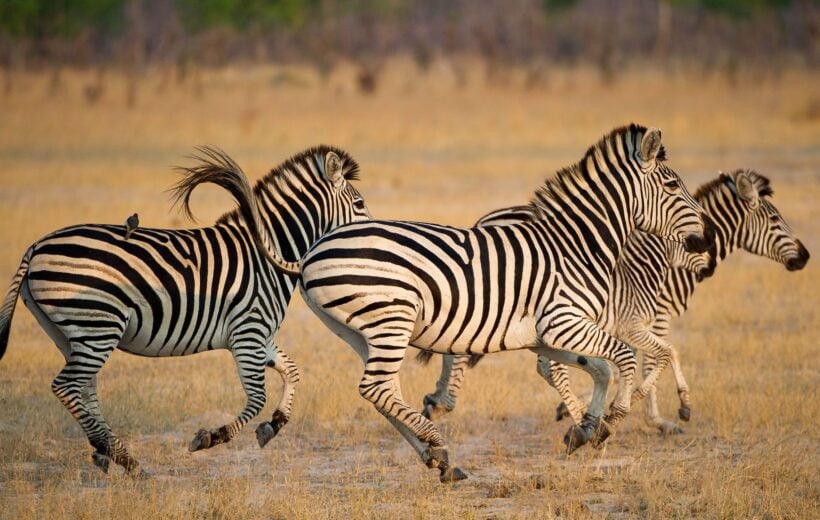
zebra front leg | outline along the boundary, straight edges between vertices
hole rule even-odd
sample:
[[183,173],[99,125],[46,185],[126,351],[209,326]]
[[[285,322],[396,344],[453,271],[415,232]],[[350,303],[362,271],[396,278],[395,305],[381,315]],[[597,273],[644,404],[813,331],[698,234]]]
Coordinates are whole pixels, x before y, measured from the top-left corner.
[[644,379],[640,386],[636,388],[632,396],[632,402],[642,400],[655,385],[660,374],[670,361],[673,348],[664,341],[645,329],[641,328],[636,328],[627,333],[624,339],[632,346],[652,356],[657,364],[650,366],[649,370],[644,374]]
[[289,420],[292,412],[292,404],[296,386],[300,380],[300,374],[297,366],[282,350],[275,345],[271,344],[268,349],[268,355],[267,366],[277,371],[282,378],[284,386],[282,395],[270,422],[263,422],[256,428],[256,435],[259,446],[263,448],[270,440],[274,438]]
[[680,403],[679,414],[679,418],[684,421],[689,421],[691,417],[691,412],[690,389],[684,377],[680,364],[677,350],[674,346],[670,345],[670,362],[675,378]]
[[[538,372],[552,386],[558,391],[567,407],[574,423],[565,435],[563,440],[569,455],[585,444],[591,439],[594,432],[600,428],[608,428],[608,425],[600,420],[600,416],[584,411],[588,409],[603,409],[611,373],[607,362],[600,358],[580,356],[568,352],[547,348],[539,349],[538,364]],[[570,363],[586,372],[592,377],[594,384],[592,399],[588,407],[582,404],[570,388],[567,367]]]
[[[683,429],[673,422],[663,418],[659,412],[657,400],[657,391],[655,386],[648,391],[645,400],[644,415],[645,421],[648,426],[656,428],[664,435],[683,433]],[[642,371],[645,377],[655,368],[655,358],[648,354],[643,355]]]
[[556,421],[560,421],[565,417],[571,417],[573,421],[577,426],[581,421],[586,408],[580,401],[571,389],[569,385],[569,377],[567,366],[552,360],[547,355],[537,355],[537,371],[540,376],[547,381],[549,385],[557,391],[562,400],[556,411]]
[[441,373],[436,385],[436,393],[424,395],[422,415],[430,420],[435,419],[450,412],[454,409],[470,360],[470,356],[443,355]]
[[145,476],[144,472],[140,469],[139,464],[128,452],[124,445],[112,432],[102,417],[96,393],[96,374],[114,349],[113,345],[105,347],[95,345],[91,348],[81,344],[72,344],[70,352],[66,357],[66,365],[54,379],[51,386],[52,391],[80,425],[95,451],[92,455],[93,463],[107,473],[111,461],[123,467],[130,476]]
[[[603,419],[605,426],[596,428],[591,440],[594,446],[599,446],[613,433],[616,426],[628,412],[631,404],[630,400],[636,363],[634,354],[628,346],[605,331],[575,307],[555,304],[539,321],[538,330],[542,343],[553,348],[582,355],[587,361],[592,357],[602,357],[612,362],[619,368],[620,376],[617,393],[608,413]],[[587,412],[593,421],[600,423],[600,418],[603,412],[606,389],[609,378],[597,385]],[[546,350],[545,355],[551,355]]]
[[200,429],[188,447],[190,452],[206,449],[228,442],[252,419],[258,415],[265,403],[266,398],[264,382],[264,369],[267,359],[267,353],[259,341],[238,340],[231,343],[231,349],[237,368],[242,386],[247,398],[246,405],[238,416],[231,423],[212,430]]

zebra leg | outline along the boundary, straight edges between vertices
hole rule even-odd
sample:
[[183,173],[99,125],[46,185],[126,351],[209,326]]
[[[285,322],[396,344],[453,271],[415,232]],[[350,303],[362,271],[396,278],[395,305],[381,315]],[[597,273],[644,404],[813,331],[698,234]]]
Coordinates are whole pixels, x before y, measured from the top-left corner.
[[300,380],[299,370],[296,365],[280,348],[273,344],[268,349],[268,355],[267,366],[277,371],[282,378],[284,386],[282,395],[270,422],[263,422],[256,428],[256,435],[260,448],[264,447],[268,442],[276,436],[284,425],[289,421],[292,410],[292,404],[296,386]]
[[[245,339],[231,341],[230,348],[236,363],[241,383],[247,398],[246,405],[238,416],[231,423],[212,430],[200,429],[188,447],[190,452],[207,449],[229,441],[252,419],[257,416],[264,405],[266,400],[264,381],[265,374],[264,369],[267,359],[267,352],[259,343],[258,339],[249,340]],[[253,335],[251,332],[243,336]]]
[[[645,421],[647,425],[656,428],[663,434],[680,434],[684,431],[676,424],[663,418],[659,412],[657,402],[657,394],[656,387],[652,387],[646,395],[645,410]],[[654,368],[656,363],[654,357],[649,354],[644,354],[643,358],[642,369],[645,378]]]
[[134,476],[144,476],[144,472],[140,469],[139,464],[129,453],[120,440],[112,434],[110,429],[102,418],[96,393],[95,376],[114,349],[114,345],[103,346],[99,345],[92,347],[73,342],[64,367],[51,383],[52,391],[80,425],[95,451],[91,456],[95,464],[107,473],[111,461],[125,468],[127,473]]
[[425,417],[432,420],[451,412],[454,408],[462,385],[469,362],[469,356],[443,355],[441,373],[436,385],[435,393],[425,395],[423,403],[424,407],[422,413]]
[[[611,373],[606,361],[599,358],[580,356],[567,352],[544,347],[539,350],[538,369],[541,376],[557,390],[567,405],[567,409],[573,411],[572,416],[574,424],[564,436],[564,440],[568,455],[585,444],[591,439],[594,432],[600,428],[608,428],[607,424],[600,422],[600,415],[594,415],[583,410],[603,410]],[[588,373],[593,378],[594,386],[592,398],[589,407],[585,407],[575,395],[569,386],[569,381],[567,369],[567,364],[572,364]]]
[[664,341],[645,329],[633,329],[625,338],[628,343],[634,347],[647,353],[652,355],[657,364],[646,373],[643,382],[634,392],[632,396],[633,402],[641,399],[646,396],[650,389],[654,387],[659,376],[670,360],[673,348]]
[[677,350],[674,346],[670,345],[670,362],[676,382],[677,390],[680,402],[679,414],[679,418],[684,421],[689,421],[691,417],[691,412],[690,389],[684,377],[680,364]]
[[577,425],[581,422],[586,406],[582,404],[570,387],[567,366],[552,360],[545,355],[537,355],[537,372],[551,386],[558,392],[562,400],[556,414],[556,421],[560,421],[565,415],[558,410],[563,410],[567,416],[572,418],[573,422]]
[[406,337],[403,345],[394,343],[396,333],[388,330],[382,334],[374,333],[380,340],[388,339],[383,334],[393,335],[391,344],[375,345],[369,340],[364,375],[358,387],[361,395],[375,406],[377,410],[388,419],[416,450],[427,467],[439,469],[441,482],[447,482],[465,479],[467,475],[458,468],[450,465],[447,448],[443,438],[432,422],[406,404],[402,397],[400,384],[398,378],[398,372],[406,351]]
[[[605,394],[609,378],[598,384],[587,412],[591,422],[597,425],[591,440],[594,446],[599,446],[613,433],[615,428],[628,412],[631,405],[630,399],[636,363],[633,351],[625,344],[602,329],[575,307],[556,304],[538,321],[538,333],[543,344],[554,348],[579,354],[587,361],[592,357],[602,357],[612,362],[618,367],[620,374],[616,396],[607,415],[601,420],[605,401],[600,396]],[[579,446],[586,442],[582,437],[581,442]]]

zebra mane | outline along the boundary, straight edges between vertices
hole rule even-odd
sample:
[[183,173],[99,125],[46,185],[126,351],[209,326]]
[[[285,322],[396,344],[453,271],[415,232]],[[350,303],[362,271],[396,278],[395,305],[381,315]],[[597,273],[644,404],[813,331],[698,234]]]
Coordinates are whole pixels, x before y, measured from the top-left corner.
[[[587,185],[588,181],[588,172],[583,165],[599,151],[606,156],[608,146],[616,150],[616,143],[620,141],[624,142],[624,150],[628,148],[626,140],[631,139],[635,142],[631,143],[632,149],[637,151],[640,146],[640,140],[648,129],[643,126],[632,122],[630,125],[618,127],[602,137],[597,143],[589,147],[580,161],[568,167],[563,168],[554,175],[546,179],[544,183],[536,192],[530,203],[530,208],[537,218],[549,217],[549,202],[565,198],[566,194],[578,191],[579,187]],[[655,160],[666,161],[666,152],[662,144]]]
[[[343,176],[348,181],[359,180],[359,165],[348,153],[338,148],[326,145],[319,145],[308,149],[291,157],[271,170],[267,175],[256,182],[253,188],[254,195],[258,197],[269,185],[275,185],[278,181],[287,179],[300,165],[304,171],[313,172],[317,171],[317,156],[323,159],[328,153],[332,152],[339,156],[343,165]],[[239,207],[224,214],[217,219],[216,224],[223,224],[231,221],[239,215]],[[324,168],[323,162],[319,168]]]
[[281,164],[275,167],[263,178],[259,180],[255,186],[255,191],[259,190],[263,184],[267,184],[292,172],[299,165],[306,167],[307,171],[315,171],[311,166],[316,166],[316,157],[322,157],[322,164],[318,167],[324,169],[324,158],[328,153],[332,152],[339,156],[343,165],[343,176],[348,181],[352,181],[359,180],[359,175],[360,171],[358,163],[346,152],[338,148],[327,145],[319,145],[310,148],[289,158]]
[[733,181],[736,176],[741,173],[745,173],[750,179],[756,187],[761,198],[770,197],[774,194],[770,181],[767,177],[751,169],[739,169],[729,174],[721,173],[717,178],[699,187],[694,194],[695,199],[701,200],[713,193],[718,192],[729,180]]

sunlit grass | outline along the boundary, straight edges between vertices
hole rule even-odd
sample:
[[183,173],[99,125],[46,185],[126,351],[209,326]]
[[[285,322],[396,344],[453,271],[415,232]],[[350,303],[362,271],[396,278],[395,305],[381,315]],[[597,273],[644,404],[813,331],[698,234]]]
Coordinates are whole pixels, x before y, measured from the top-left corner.
[[[797,274],[769,261],[737,253],[699,290],[689,313],[676,324],[672,339],[680,348],[693,399],[693,419],[682,436],[662,438],[644,425],[638,408],[602,453],[586,447],[567,459],[560,443],[567,424],[551,422],[558,398],[536,374],[533,354],[521,352],[493,356],[469,373],[457,411],[440,422],[454,459],[472,478],[454,486],[441,486],[396,432],[356,392],[363,368],[357,355],[321,326],[296,296],[277,341],[302,368],[292,422],[262,451],[253,434],[257,419],[229,445],[189,455],[186,448],[196,429],[222,425],[243,407],[244,398],[231,357],[226,351],[180,359],[143,359],[117,351],[99,374],[100,397],[107,420],[153,477],[136,483],[115,470],[105,476],[91,464],[90,448],[76,423],[49,391],[63,359],[22,304],[18,306],[8,350],[0,365],[0,518],[173,518],[548,517],[581,518],[610,513],[657,518],[809,518],[819,516],[817,331],[820,327],[816,258]],[[126,108],[124,81],[112,75],[99,104],[84,103],[81,90],[93,75],[66,71],[62,92],[49,97],[45,74],[19,77],[12,95],[0,98],[0,239],[0,276],[11,278],[27,246],[49,231],[78,222],[120,222],[137,210],[142,226],[189,227],[171,208],[165,190],[176,178],[168,166],[183,163],[195,144],[211,143],[228,150],[253,179],[303,148],[325,141],[346,148],[362,165],[361,189],[374,216],[467,225],[490,209],[526,202],[544,176],[574,161],[607,130],[632,120],[662,128],[670,162],[691,188],[711,178],[718,169],[753,167],[772,178],[776,203],[811,252],[820,251],[817,159],[820,121],[811,117],[818,74],[792,69],[778,81],[741,81],[733,88],[719,77],[635,69],[604,88],[590,70],[554,70],[544,91],[527,91],[514,81],[505,88],[477,85],[481,72],[472,63],[470,87],[458,91],[442,62],[425,77],[398,60],[374,97],[357,95],[344,68],[322,86],[308,70],[294,69],[307,83],[272,87],[273,68],[235,69],[204,74],[201,98],[189,83],[160,89],[158,74],[148,74],[140,85],[137,108]],[[420,367],[408,359],[401,375],[404,394],[414,406],[435,384],[438,366]],[[194,196],[193,209],[205,224],[232,207],[229,196],[208,187]],[[670,418],[678,407],[670,374],[663,374],[660,408]],[[282,383],[269,371],[269,415]],[[590,384],[575,375],[580,392]]]

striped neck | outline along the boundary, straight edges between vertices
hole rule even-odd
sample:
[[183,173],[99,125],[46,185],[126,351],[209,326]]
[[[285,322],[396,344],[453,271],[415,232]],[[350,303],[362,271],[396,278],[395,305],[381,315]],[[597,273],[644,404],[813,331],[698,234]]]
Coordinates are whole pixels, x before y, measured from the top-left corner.
[[[640,180],[635,178],[641,169],[634,159],[636,134],[633,127],[617,130],[605,137],[586,152],[585,156],[579,163],[560,171],[537,191],[531,203],[531,207],[536,220],[548,231],[560,233],[565,239],[561,241],[572,253],[572,257],[577,258],[589,266],[599,267],[598,272],[612,272],[629,236],[637,228],[634,216],[635,198],[640,192]],[[640,143],[640,133],[636,140]]]

